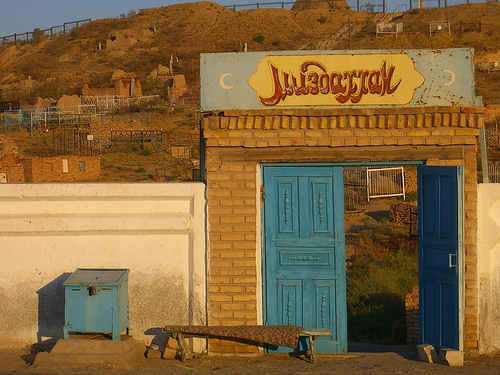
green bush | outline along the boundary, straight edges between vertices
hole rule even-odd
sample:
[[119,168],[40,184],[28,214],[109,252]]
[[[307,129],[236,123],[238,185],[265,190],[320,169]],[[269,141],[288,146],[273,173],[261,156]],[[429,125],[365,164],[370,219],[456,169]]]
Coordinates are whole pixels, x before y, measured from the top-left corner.
[[262,34],[258,34],[253,37],[253,41],[254,41],[258,43],[262,43],[264,40],[265,39],[263,35]]
[[410,202],[419,200],[418,199],[418,192],[406,192],[406,198],[405,196],[406,201]]
[[347,271],[347,292],[348,328],[349,340],[356,341],[399,344],[405,342],[405,326],[404,321],[405,317],[404,302],[405,295],[410,292],[414,286],[418,284],[418,258],[405,251],[394,252],[378,259],[371,248],[367,247],[366,249],[352,258]]

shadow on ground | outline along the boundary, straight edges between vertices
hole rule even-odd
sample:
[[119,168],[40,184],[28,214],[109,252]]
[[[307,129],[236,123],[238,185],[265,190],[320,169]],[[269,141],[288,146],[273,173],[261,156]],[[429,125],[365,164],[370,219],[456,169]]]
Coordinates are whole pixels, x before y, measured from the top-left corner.
[[390,353],[394,353],[405,359],[410,360],[417,361],[416,345],[388,345],[368,343],[356,342],[348,342],[348,353],[360,353],[375,354]]
[[41,352],[50,352],[53,348],[57,342],[58,338],[51,338],[44,341],[37,342],[29,347],[29,353],[21,355],[21,359],[29,366],[33,365],[37,355]]

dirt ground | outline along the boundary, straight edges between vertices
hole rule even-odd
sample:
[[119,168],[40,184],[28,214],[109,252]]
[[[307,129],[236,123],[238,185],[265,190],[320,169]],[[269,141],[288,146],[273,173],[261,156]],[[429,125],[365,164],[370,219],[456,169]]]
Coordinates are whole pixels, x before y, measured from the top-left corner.
[[98,374],[102,373],[113,374],[207,374],[232,374],[253,375],[257,372],[265,375],[280,374],[375,374],[475,374],[482,375],[500,373],[500,355],[487,357],[481,356],[466,358],[464,368],[452,368],[438,364],[429,364],[417,361],[414,353],[403,353],[391,352],[385,353],[353,354],[334,356],[320,356],[314,365],[301,359],[280,355],[262,355],[255,357],[204,357],[184,362],[175,360],[145,359],[136,360],[133,366],[127,365],[115,365],[104,362],[98,365],[87,364],[83,362],[71,369],[61,369],[55,362],[41,367],[35,363],[31,366],[25,363],[29,358],[29,350],[24,350],[0,350],[0,374]]

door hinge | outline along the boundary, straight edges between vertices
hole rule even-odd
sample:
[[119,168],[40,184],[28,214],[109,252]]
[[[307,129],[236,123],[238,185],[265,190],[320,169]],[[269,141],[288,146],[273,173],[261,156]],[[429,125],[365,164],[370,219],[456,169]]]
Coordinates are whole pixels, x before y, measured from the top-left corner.
[[261,202],[264,202],[265,198],[264,187],[263,183],[260,188],[260,194]]

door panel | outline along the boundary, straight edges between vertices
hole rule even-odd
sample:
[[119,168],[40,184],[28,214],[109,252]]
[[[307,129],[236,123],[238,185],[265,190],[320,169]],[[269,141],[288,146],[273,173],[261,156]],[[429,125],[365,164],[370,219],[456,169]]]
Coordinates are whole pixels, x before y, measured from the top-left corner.
[[[70,301],[66,305],[66,319],[69,331],[82,332],[86,330],[86,317],[87,313],[86,308],[86,300],[88,292],[86,294],[86,288],[80,287],[76,287],[72,286],[70,287],[66,287],[65,291],[65,295],[66,301]],[[67,321],[69,317],[71,317],[71,321]]]
[[97,294],[88,297],[89,300],[88,305],[89,309],[88,320],[88,331],[101,332],[111,332],[113,325],[113,302],[112,304],[114,291],[110,288],[97,288]]
[[303,322],[302,315],[302,300],[303,296],[302,289],[302,280],[279,280],[278,285],[278,299],[277,304],[280,309],[281,320],[283,325],[294,325],[301,326]]
[[419,261],[420,307],[420,341],[427,344],[431,344],[438,348],[443,347],[459,349],[459,277],[458,273],[459,229],[459,188],[458,175],[459,171],[457,167],[430,167],[424,166],[419,168]]
[[293,238],[298,237],[298,204],[297,181],[295,177],[290,178],[288,177],[281,177],[276,180],[278,191],[278,206],[279,228],[277,232],[278,237],[284,236],[288,238]]
[[265,245],[264,259],[265,277],[265,303],[266,325],[296,325],[306,328],[332,328],[332,337],[318,338],[318,352],[331,353],[347,351],[346,323],[344,229],[343,225],[343,168],[317,167],[264,167],[265,196],[264,211]]
[[[314,286],[315,305],[316,315],[315,328],[329,328],[333,329],[336,327],[331,323],[332,316],[335,317],[335,305],[333,302],[336,300],[335,295],[335,280],[313,280]],[[335,337],[336,333],[332,329],[332,336]]]

